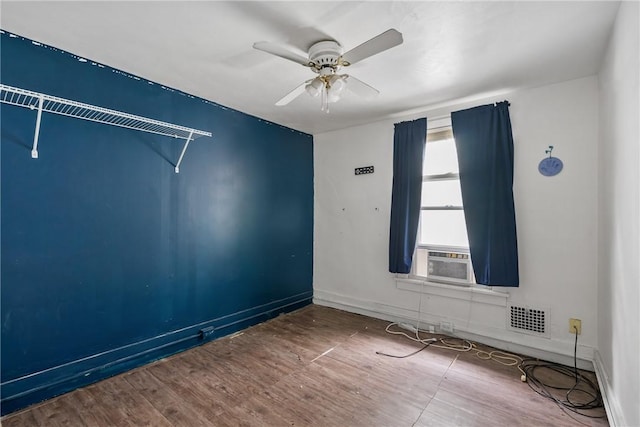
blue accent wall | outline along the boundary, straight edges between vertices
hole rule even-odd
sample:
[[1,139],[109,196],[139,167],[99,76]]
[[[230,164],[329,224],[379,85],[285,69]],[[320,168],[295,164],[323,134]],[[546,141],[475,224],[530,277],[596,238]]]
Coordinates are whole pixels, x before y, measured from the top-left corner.
[[216,328],[211,338],[225,335],[310,303],[312,295],[313,198],[313,136],[277,125],[55,49],[4,33],[0,35],[1,83],[212,132],[213,138],[201,137],[190,144],[178,175],[173,170],[183,145],[181,140],[50,114],[43,112],[38,159],[30,158],[36,115],[31,109],[1,104],[1,405],[3,414],[201,343],[197,332],[208,325]]

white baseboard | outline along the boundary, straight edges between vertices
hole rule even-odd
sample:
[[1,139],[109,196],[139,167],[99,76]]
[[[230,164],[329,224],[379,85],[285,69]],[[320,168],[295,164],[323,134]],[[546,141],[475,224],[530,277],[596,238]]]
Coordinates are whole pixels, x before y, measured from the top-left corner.
[[611,427],[624,426],[628,425],[625,421],[622,411],[617,401],[614,397],[609,377],[600,354],[597,349],[594,352],[593,362],[598,384],[603,400],[609,423]]
[[[509,331],[505,327],[501,328],[482,327],[467,325],[462,322],[454,322],[454,336],[467,339],[507,351],[520,354],[569,366],[573,366],[573,345],[549,339],[534,337]],[[315,289],[313,303],[393,322],[407,322],[415,325],[419,315],[417,311],[382,303]],[[592,361],[594,349],[590,346],[578,345],[578,368],[593,371],[594,369]],[[451,321],[452,319],[421,313],[420,320],[422,325],[439,325],[440,321]]]

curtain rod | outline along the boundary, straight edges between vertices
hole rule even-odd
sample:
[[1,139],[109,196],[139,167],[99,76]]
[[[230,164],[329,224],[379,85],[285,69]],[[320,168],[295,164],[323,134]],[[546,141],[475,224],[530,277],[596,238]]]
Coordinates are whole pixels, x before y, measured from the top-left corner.
[[[448,109],[470,104],[477,102],[479,105],[484,104],[495,103],[494,99],[503,97],[513,93],[517,89],[511,88],[487,92],[465,97],[453,99],[419,107],[401,112],[391,114],[386,117],[391,119],[409,117],[415,117],[420,115],[425,116],[430,111],[442,109]],[[443,117],[439,117],[431,119],[434,120]]]

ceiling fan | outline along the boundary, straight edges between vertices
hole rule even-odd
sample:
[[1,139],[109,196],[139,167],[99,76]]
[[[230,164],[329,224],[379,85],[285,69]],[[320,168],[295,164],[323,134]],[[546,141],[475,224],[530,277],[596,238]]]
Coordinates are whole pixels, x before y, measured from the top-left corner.
[[338,101],[342,92],[345,88],[356,94],[365,98],[370,98],[380,93],[374,88],[351,75],[338,73],[342,67],[347,67],[369,57],[401,44],[403,40],[402,34],[394,29],[390,29],[344,53],[341,45],[336,40],[323,40],[312,45],[308,51],[308,59],[302,56],[286,47],[270,42],[257,42],[253,44],[254,48],[280,57],[310,68],[318,76],[302,83],[274,104],[282,107],[305,92],[314,97],[321,96],[321,109],[329,113],[329,104]]

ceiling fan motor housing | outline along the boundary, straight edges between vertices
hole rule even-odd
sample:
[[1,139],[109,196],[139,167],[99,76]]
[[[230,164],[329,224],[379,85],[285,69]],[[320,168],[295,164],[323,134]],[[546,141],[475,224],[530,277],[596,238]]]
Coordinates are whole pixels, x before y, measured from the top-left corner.
[[332,68],[335,70],[338,64],[338,58],[343,54],[343,50],[339,43],[335,41],[322,41],[316,43],[309,48],[309,60],[321,68]]

